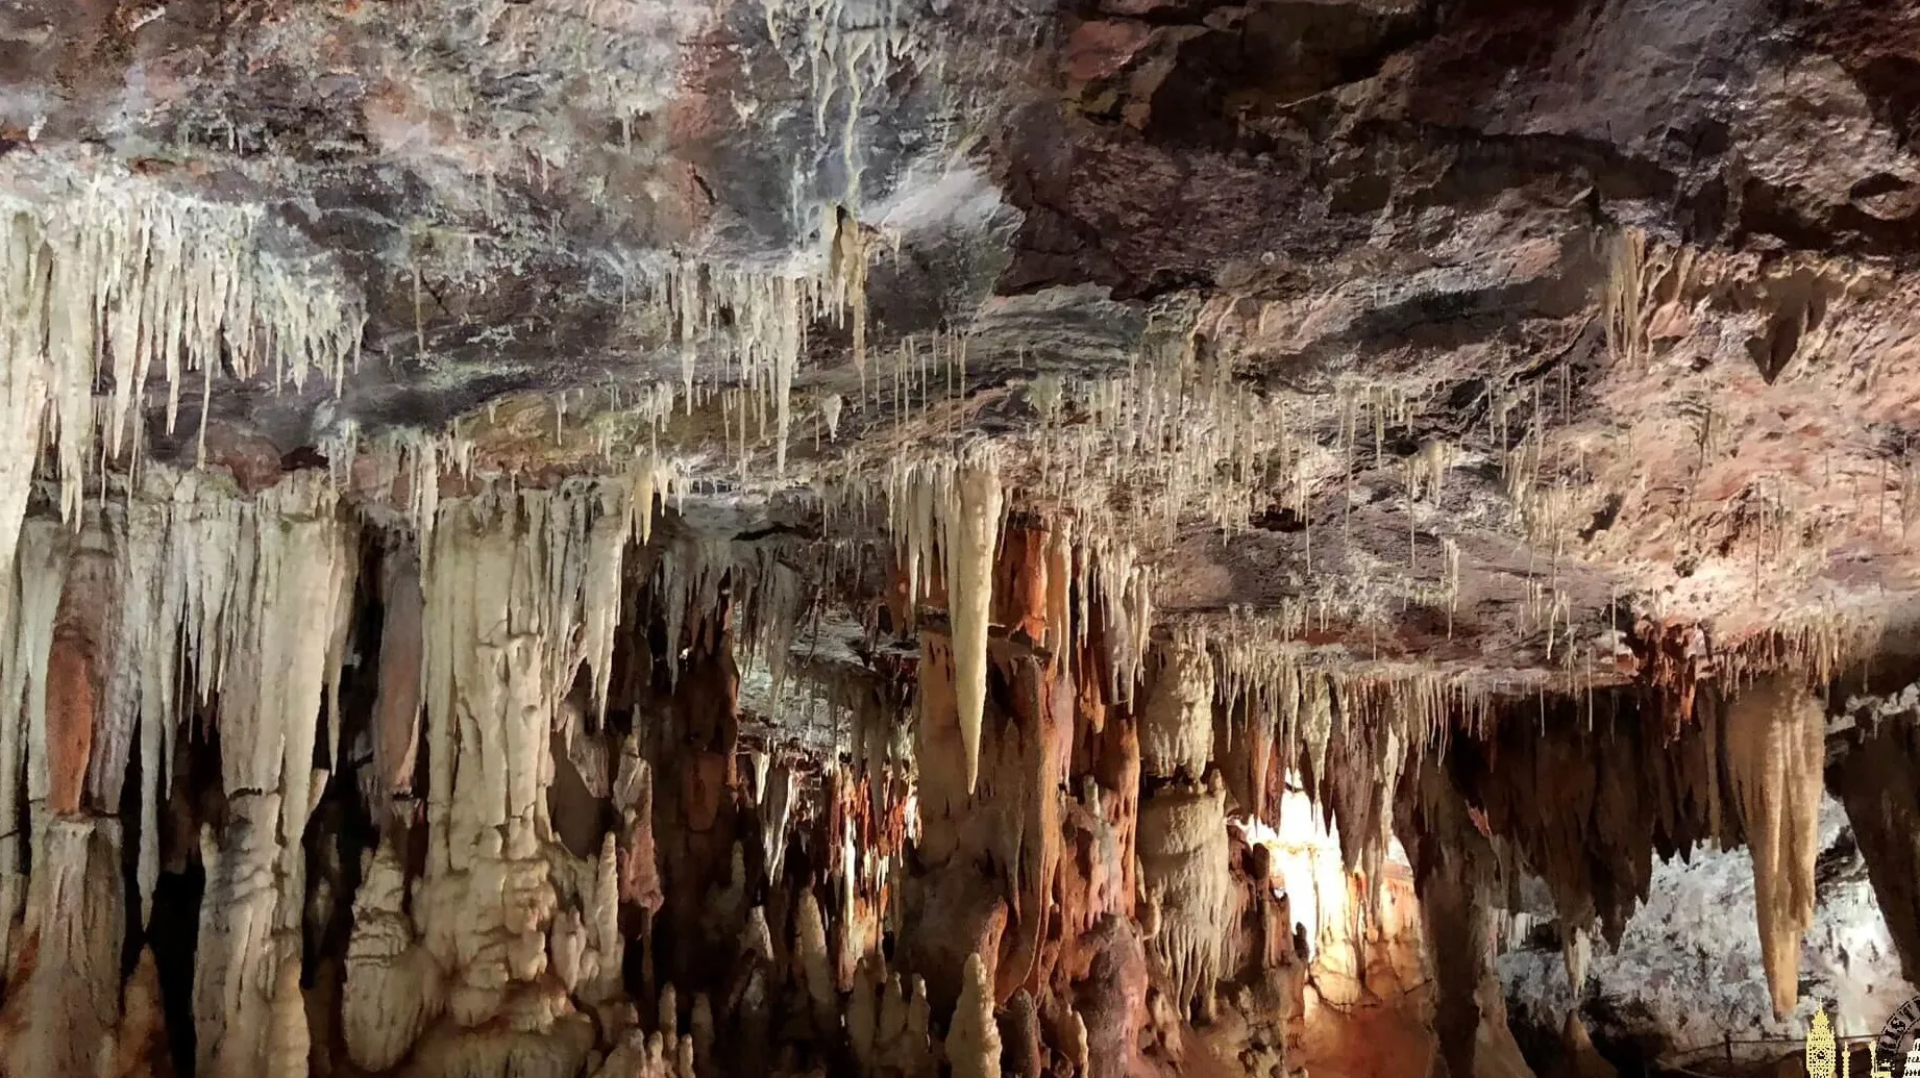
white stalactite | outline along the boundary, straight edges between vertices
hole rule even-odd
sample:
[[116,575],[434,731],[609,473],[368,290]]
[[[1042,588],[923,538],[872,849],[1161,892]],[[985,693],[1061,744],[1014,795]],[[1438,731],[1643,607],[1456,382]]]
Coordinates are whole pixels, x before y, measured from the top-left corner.
[[895,462],[887,481],[890,527],[908,583],[908,597],[917,602],[931,587],[930,575],[937,565],[946,594],[953,644],[957,709],[965,756],[963,763],[969,795],[977,784],[980,738],[986,695],[988,633],[991,619],[993,566],[1000,535],[1005,498],[997,455],[989,443],[979,443],[957,456]]
[[771,767],[761,791],[761,800],[758,807],[768,884],[778,885],[785,858],[790,818],[795,802],[795,775],[787,763],[783,762]]
[[944,508],[943,544],[954,645],[956,690],[960,726],[966,754],[967,791],[971,795],[976,788],[981,734],[986,696],[988,631],[991,611],[993,565],[1001,524],[1003,492],[995,455],[982,451],[961,465],[951,492],[952,500]]
[[[195,970],[194,1007],[201,1072],[219,1077],[260,1073],[285,1037],[294,1012],[274,998],[282,961],[299,961],[306,894],[302,835],[317,799],[313,756],[323,703],[337,677],[335,635],[358,563],[355,531],[335,512],[335,490],[321,473],[298,473],[252,500],[237,503],[239,528],[212,533],[221,543],[182,552],[195,577],[166,585],[168,594],[225,581],[231,590],[202,595],[201,692],[218,689],[223,787],[228,795],[229,819],[223,833],[202,836],[208,879]],[[177,539],[182,545],[196,538],[189,527]]]
[[[198,370],[205,386],[223,361],[241,379],[271,370],[276,381],[301,386],[316,372],[337,386],[357,356],[365,317],[363,300],[332,264],[316,257],[302,261],[268,251],[263,241],[270,229],[262,206],[195,199],[127,175],[102,172],[86,180],[47,174],[42,188],[58,192],[44,199],[0,198],[0,568],[11,565],[39,449],[54,442],[63,517],[71,521],[79,509],[83,481],[102,453],[115,460],[142,442],[140,397],[150,373],[161,372],[168,383],[167,425],[173,424],[185,375]],[[92,393],[103,357],[111,357],[111,392],[102,407]]]

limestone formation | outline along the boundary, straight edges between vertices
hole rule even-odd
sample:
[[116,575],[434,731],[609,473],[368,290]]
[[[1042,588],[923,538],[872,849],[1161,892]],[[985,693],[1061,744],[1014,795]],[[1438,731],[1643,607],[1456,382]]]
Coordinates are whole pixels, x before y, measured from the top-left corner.
[[1920,977],[1920,590],[1920,275],[1920,7],[1912,0],[1749,2],[698,0],[20,2],[0,5],[0,1078],[731,1078],[1145,1078],[1746,1072],[1826,1006],[1844,1039],[1874,1032]]

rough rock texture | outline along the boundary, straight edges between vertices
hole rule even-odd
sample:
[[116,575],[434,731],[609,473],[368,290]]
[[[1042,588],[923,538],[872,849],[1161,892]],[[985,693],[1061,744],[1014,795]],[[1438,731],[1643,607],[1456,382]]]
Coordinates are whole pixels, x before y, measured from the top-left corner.
[[[1521,1072],[1673,1064],[1832,1002],[1853,1032],[1920,970],[1917,515],[1920,12],[1910,0],[1082,0],[970,5],[939,0],[16,0],[0,4],[0,1075],[33,1075],[1104,1075]],[[1534,916],[1556,927],[1501,960],[1504,927]],[[1681,970],[1648,956],[1654,942],[1702,959]],[[1741,879],[1739,903],[1690,898]]]

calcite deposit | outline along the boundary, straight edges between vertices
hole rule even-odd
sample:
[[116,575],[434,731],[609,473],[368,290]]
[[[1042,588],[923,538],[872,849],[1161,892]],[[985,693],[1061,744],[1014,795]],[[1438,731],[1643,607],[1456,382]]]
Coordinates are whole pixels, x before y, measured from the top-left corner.
[[0,0],[0,1078],[744,1078],[1605,1077],[1610,1073],[1756,1073],[1791,1055],[1814,1012],[1861,1038],[1920,990],[1920,477],[1920,7],[1911,0],[472,0]]

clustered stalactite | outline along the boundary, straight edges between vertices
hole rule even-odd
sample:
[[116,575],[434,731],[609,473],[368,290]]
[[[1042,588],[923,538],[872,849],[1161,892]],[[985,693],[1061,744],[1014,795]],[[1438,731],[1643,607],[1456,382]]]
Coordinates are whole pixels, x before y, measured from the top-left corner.
[[[1296,780],[1337,831],[1353,894],[1377,904],[1395,835],[1407,851],[1423,913],[1439,1059],[1449,1073],[1524,1073],[1493,974],[1493,920],[1522,868],[1546,880],[1571,939],[1614,938],[1645,891],[1652,861],[1707,841],[1749,846],[1775,1007],[1792,1007],[1799,936],[1809,923],[1825,712],[1792,677],[1700,693],[1685,722],[1615,693],[1589,716],[1568,700],[1537,722],[1452,712],[1446,698],[1366,680],[1176,624],[1147,640],[1127,577],[1064,522],[1009,510],[990,463],[974,459],[903,492],[909,524],[867,569],[875,657],[833,721],[830,748],[787,741],[741,710],[745,666],[786,680],[812,568],[769,547],[738,551],[674,522],[651,478],[566,479],[545,490],[482,482],[437,499],[416,528],[362,519],[325,472],[298,472],[251,496],[206,473],[151,468],[124,500],[88,502],[73,527],[35,515],[21,532],[0,641],[0,1072],[9,1075],[491,1075],[692,1078],[737,1074],[1100,1078],[1175,1073],[1289,1074],[1308,958],[1286,896],[1290,885],[1265,839]],[[1892,752],[1843,764],[1846,792],[1870,855],[1902,945],[1913,935],[1896,868],[1913,851],[1885,808],[1910,779]],[[1570,1014],[1568,1044],[1592,1048]]]
[[1569,971],[1578,983],[1590,936],[1617,946],[1630,914],[1647,896],[1654,859],[1684,858],[1700,845],[1747,846],[1755,874],[1755,909],[1774,1012],[1783,1017],[1797,1005],[1800,940],[1813,915],[1818,818],[1826,760],[1826,709],[1802,677],[1778,673],[1726,691],[1701,691],[1677,721],[1666,699],[1611,694],[1554,703],[1537,724],[1502,724],[1482,740],[1457,740],[1448,754],[1452,790],[1484,820],[1483,830],[1514,855],[1511,859],[1543,879],[1552,894],[1567,943]]
[[[744,731],[740,664],[787,658],[801,570],[763,554],[740,557],[677,527],[648,534],[660,510],[651,486],[618,479],[567,480],[547,490],[483,484],[434,500],[420,528],[362,522],[327,472],[299,472],[252,496],[210,473],[151,468],[125,500],[86,503],[76,527],[30,517],[9,582],[0,719],[0,794],[5,794],[0,929],[5,946],[0,1074],[475,1074],[628,1076],[855,1073],[890,1076],[1136,1074],[1220,1050],[1278,1075],[1300,975],[1283,901],[1227,827],[1228,793],[1212,752],[1215,706],[1210,653],[1193,641],[1157,647],[1137,690],[1111,634],[1134,631],[1093,580],[1094,555],[1042,521],[1004,514],[998,481],[985,464],[953,477],[961,520],[940,527],[890,629],[917,640],[917,657],[893,667],[827,756]],[[1218,1045],[1223,994],[1245,1015]]]

